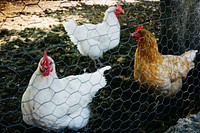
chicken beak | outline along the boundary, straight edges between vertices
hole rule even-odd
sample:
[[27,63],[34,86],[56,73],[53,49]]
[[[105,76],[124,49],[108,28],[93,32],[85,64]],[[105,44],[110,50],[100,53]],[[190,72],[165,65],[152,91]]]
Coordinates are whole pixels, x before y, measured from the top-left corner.
[[135,37],[138,35],[138,32],[135,32],[131,35]]
[[45,66],[40,66],[40,70],[43,72],[45,72],[48,68]]
[[45,76],[49,76],[50,72],[52,72],[52,69],[51,69],[46,66],[42,66],[44,67],[40,67],[40,69],[43,75]]

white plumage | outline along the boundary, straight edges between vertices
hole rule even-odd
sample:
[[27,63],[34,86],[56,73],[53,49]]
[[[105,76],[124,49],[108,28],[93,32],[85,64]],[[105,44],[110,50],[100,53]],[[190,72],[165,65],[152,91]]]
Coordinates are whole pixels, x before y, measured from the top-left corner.
[[88,56],[92,59],[98,59],[98,58],[103,56],[103,53],[115,47],[119,44],[120,38],[120,25],[117,17],[121,14],[122,10],[121,6],[120,5],[116,5],[116,6],[111,7],[106,10],[104,18],[102,23],[96,24],[89,24],[77,25],[76,21],[74,19],[70,19],[66,22],[63,25],[70,38],[70,39],[77,47],[80,53],[84,56]]
[[53,66],[48,68],[53,68],[49,75],[41,72],[43,66],[45,61],[44,56],[40,61],[37,69],[32,76],[29,82],[28,87],[24,93],[22,99],[21,108],[23,116],[23,120],[30,125],[35,125],[43,127],[50,129],[57,130],[67,127],[74,130],[77,130],[84,127],[88,122],[90,114],[90,110],[88,106],[97,91],[102,88],[106,85],[106,80],[104,76],[104,71],[110,69],[110,66],[106,66],[100,69],[93,73],[85,73],[81,75],[69,76],[65,78],[59,79],[56,74],[55,69],[55,65],[53,59],[49,56],[47,62]]

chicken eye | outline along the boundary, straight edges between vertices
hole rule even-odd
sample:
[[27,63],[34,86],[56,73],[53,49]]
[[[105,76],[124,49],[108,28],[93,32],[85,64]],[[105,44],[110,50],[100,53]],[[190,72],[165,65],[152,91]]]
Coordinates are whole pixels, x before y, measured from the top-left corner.
[[44,62],[43,61],[39,64],[44,65]]
[[140,33],[139,32],[139,37],[144,37],[144,35]]

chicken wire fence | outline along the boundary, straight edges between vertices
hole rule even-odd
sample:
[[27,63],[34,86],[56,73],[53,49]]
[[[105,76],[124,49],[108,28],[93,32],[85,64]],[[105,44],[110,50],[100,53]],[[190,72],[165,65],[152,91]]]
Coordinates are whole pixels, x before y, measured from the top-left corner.
[[[199,34],[200,28],[199,24],[200,12],[200,2],[196,0],[185,1],[181,0],[177,1],[172,0],[132,1],[117,1],[122,7],[124,12],[118,18],[121,28],[120,41],[118,46],[105,52],[100,59],[104,66],[111,66],[112,68],[104,73],[107,82],[106,86],[100,89],[89,104],[90,112],[89,120],[86,126],[77,131],[82,132],[165,132],[170,126],[175,125],[178,119],[200,111],[200,94],[199,85],[200,71],[199,56],[198,52],[195,61],[195,68],[190,71],[187,76],[180,91],[173,96],[165,96],[163,99],[157,96],[134,81],[134,65],[135,51],[138,44],[135,39],[131,35],[137,26],[141,24],[145,26],[145,28],[154,33],[157,38],[159,50],[162,54],[168,54],[179,55],[190,49],[195,49],[199,50],[200,42]],[[21,104],[22,96],[26,89],[30,79],[37,67],[41,57],[43,57],[43,51],[46,50],[48,55],[54,60],[57,74],[60,79],[70,75],[77,75],[85,73],[91,73],[97,71],[94,61],[87,56],[82,56],[70,39],[63,27],[63,23],[67,18],[71,17],[75,18],[78,24],[89,23],[97,24],[101,22],[104,16],[104,12],[112,5],[116,3],[116,1],[96,1],[92,0],[80,1],[70,1],[18,0],[3,1],[0,2],[1,13],[0,11],[0,57],[1,62],[0,66],[1,78],[0,101],[1,105],[0,114],[0,127],[1,132],[48,132],[45,127],[41,128],[36,125],[28,125],[22,120]],[[74,132],[66,127],[61,131]],[[47,105],[46,110],[50,109]]]

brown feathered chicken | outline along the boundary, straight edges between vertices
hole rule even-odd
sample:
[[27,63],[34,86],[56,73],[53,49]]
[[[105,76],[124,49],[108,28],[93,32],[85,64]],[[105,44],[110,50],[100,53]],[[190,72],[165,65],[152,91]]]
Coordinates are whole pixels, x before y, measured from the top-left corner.
[[138,42],[138,46],[136,50],[134,64],[134,79],[138,81],[143,87],[148,89],[148,88],[160,94],[169,95],[173,95],[181,89],[182,85],[182,81],[186,78],[188,73],[191,69],[195,67],[194,59],[198,50],[190,50],[179,56],[173,55],[163,55],[159,52],[157,42],[155,36],[149,31],[145,29],[144,29],[142,25],[138,26],[133,34]]

